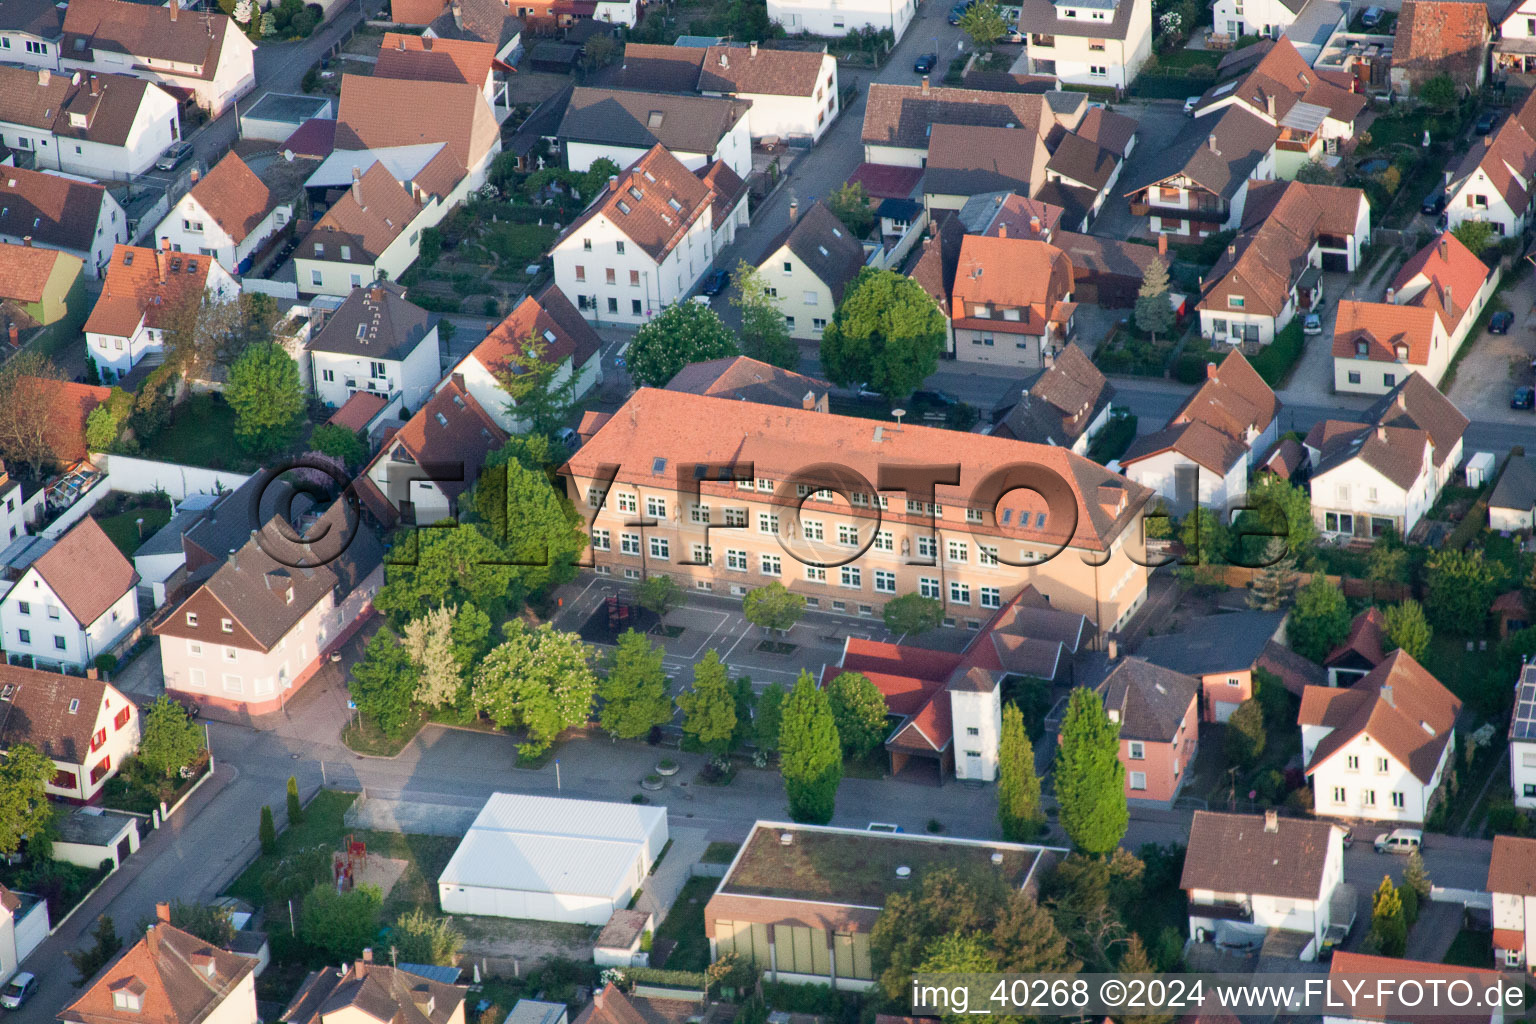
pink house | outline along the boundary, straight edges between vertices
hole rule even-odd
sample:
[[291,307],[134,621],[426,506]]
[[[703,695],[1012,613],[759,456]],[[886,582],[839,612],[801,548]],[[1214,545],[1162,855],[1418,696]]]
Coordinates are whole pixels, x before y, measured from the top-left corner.
[[1111,721],[1120,723],[1120,759],[1126,770],[1126,795],[1129,800],[1168,805],[1176,798],[1197,752],[1200,682],[1192,677],[1131,656],[1114,665],[1097,689]]

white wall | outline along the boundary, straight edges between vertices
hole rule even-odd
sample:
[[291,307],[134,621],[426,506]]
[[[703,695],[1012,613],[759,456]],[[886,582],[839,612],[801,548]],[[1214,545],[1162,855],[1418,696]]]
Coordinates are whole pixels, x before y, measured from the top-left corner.
[[[587,319],[599,323],[640,325],[665,307],[685,297],[714,263],[712,217],[707,211],[697,219],[659,265],[604,215],[596,215],[552,251],[555,281]],[[607,283],[606,270],[614,269],[614,284]],[[638,284],[631,284],[631,270],[638,274]]]
[[[1396,823],[1423,824],[1427,803],[1438,785],[1446,761],[1454,752],[1454,735],[1448,743],[1429,785],[1423,784],[1400,762],[1366,733],[1355,737],[1313,770],[1314,814],[1323,817],[1359,818]],[[1317,726],[1303,726],[1303,762],[1309,762],[1318,742],[1331,730]],[[1403,807],[1394,806],[1393,794],[1401,794]],[[1335,800],[1335,789],[1343,789],[1343,800]],[[1358,758],[1357,767],[1350,768],[1350,757]],[[1385,759],[1386,770],[1379,769],[1378,759]]]
[[772,289],[775,304],[788,321],[791,336],[798,339],[818,340],[835,313],[836,305],[830,289],[785,244],[758,265],[766,287]]
[[1525,809],[1536,808],[1536,742],[1510,741],[1510,776],[1516,806]]
[[[1346,513],[1359,517],[1392,517],[1398,520],[1397,533],[1407,536],[1432,504],[1438,491],[1431,468],[1430,448],[1426,445],[1425,466],[1412,487],[1406,491],[1359,458],[1355,458],[1313,478],[1311,484],[1313,515],[1319,529],[1326,533],[1344,533],[1327,527],[1327,512]],[[1355,525],[1355,534],[1359,535],[1360,527]]]
[[606,923],[615,910],[626,906],[635,886],[631,885],[627,893],[618,893],[608,898],[439,883],[439,902],[444,913],[552,921],[600,926]]
[[[1000,687],[987,692],[955,691],[950,692],[954,740],[954,766],[956,778],[990,783],[997,778],[1001,722]],[[974,737],[967,731],[972,728],[978,729]],[[973,751],[979,756],[970,756]]]
[[806,33],[825,36],[842,36],[859,30],[868,25],[890,29],[899,42],[916,13],[916,0],[860,0],[832,5],[819,4],[812,0],[768,0],[767,12],[769,19],[781,25],[791,35]]
[[92,869],[97,868],[103,860],[111,860],[117,867],[122,865],[116,849],[118,842],[126,838],[129,844],[129,855],[137,851],[140,844],[137,827],[133,825],[106,846],[90,844],[70,843],[56,840],[53,844],[53,859]]
[[136,589],[131,587],[92,623],[82,624],[76,621],[69,610],[34,568],[30,568],[0,602],[0,634],[6,653],[32,656],[40,669],[64,666],[84,668],[138,622]]
[[18,30],[0,31],[0,61],[53,70],[57,69],[60,49],[58,40],[52,40]]
[[1177,451],[1166,451],[1134,462],[1123,468],[1125,475],[1134,482],[1153,489],[1171,504],[1176,497],[1175,470],[1179,467],[1197,467],[1199,472],[1198,485],[1199,503],[1203,508],[1224,509],[1245,496],[1247,487],[1247,459],[1242,459],[1224,476],[1202,467]]
[[[505,431],[516,434],[526,429],[527,424],[509,409],[510,397],[501,387],[495,376],[472,354],[465,357],[451,372],[462,375],[465,389],[497,423]],[[600,355],[594,355],[582,369],[576,385],[573,397],[579,400],[602,380]],[[566,358],[552,379],[553,386],[562,386],[571,374],[572,359]],[[451,374],[443,377],[434,390],[440,390],[451,378]]]
[[[1468,177],[1447,199],[1448,226],[1453,229],[1468,221],[1485,221],[1495,226],[1495,230],[1504,237],[1514,237],[1525,229],[1526,213],[1515,213],[1506,197],[1497,190],[1482,167],[1478,167]],[[1534,182],[1524,179],[1515,168],[1511,173],[1523,184],[1528,192]]]
[[[377,360],[360,356],[324,351],[310,351],[315,393],[326,404],[339,407],[353,394],[359,391],[375,390],[384,395],[403,393],[406,408],[417,410],[438,384],[441,373],[437,327],[434,326],[403,360]],[[373,363],[381,363],[384,370],[382,378],[373,376]]]
[[238,243],[215,221],[189,191],[157,225],[154,234],[155,239],[168,238],[173,250],[210,255],[216,258],[222,266],[237,270],[242,261],[259,249],[266,240],[288,223],[292,215],[292,204],[279,204]]
[[[59,246],[51,246],[80,257],[84,263],[84,273],[93,278],[101,278],[101,270],[109,261],[116,244],[129,242],[127,219],[121,207],[109,192],[102,191],[101,196],[101,206],[89,249],[65,249]],[[12,244],[22,244],[24,235],[10,235],[0,232],[0,241]]]

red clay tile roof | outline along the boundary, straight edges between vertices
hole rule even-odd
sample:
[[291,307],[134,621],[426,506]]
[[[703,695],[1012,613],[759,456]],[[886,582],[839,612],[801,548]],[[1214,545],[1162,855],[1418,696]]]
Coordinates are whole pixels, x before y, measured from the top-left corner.
[[923,178],[923,168],[871,163],[861,163],[848,178],[848,182],[861,184],[867,195],[873,199],[895,198],[905,199],[911,196]]
[[600,991],[594,993],[591,1001],[577,1014],[574,1024],[648,1024],[623,992],[610,982]]
[[[301,243],[295,254],[302,258],[342,261],[341,246],[351,246],[353,253],[350,263],[372,263],[420,212],[420,206],[412,196],[393,176],[381,160],[372,164],[346,193],[321,218]],[[316,254],[316,246],[324,246],[323,253]]]
[[1219,475],[1224,476],[1233,469],[1248,451],[1247,446],[1237,438],[1200,421],[1174,423],[1158,431],[1137,437],[1119,460],[1123,466],[1128,466],[1159,454],[1170,451],[1176,452]]
[[[962,241],[953,286],[953,318],[957,327],[1042,336],[1057,306],[1073,290],[1074,278],[1071,262],[1063,251],[1048,243],[1020,238],[968,235]],[[977,306],[991,306],[991,318],[976,318]],[[1019,320],[1007,320],[1003,310],[1019,310]]]
[[1191,823],[1185,861],[1180,886],[1185,890],[1208,890],[1220,893],[1256,894],[1296,900],[1318,900],[1328,895],[1323,890],[1325,868],[1333,831],[1342,828],[1329,821],[1279,817],[1275,831],[1266,830],[1266,815],[1222,813],[1196,810]]
[[601,217],[611,223],[659,263],[685,237],[688,230],[713,202],[713,191],[658,143],[621,174],[618,181],[567,228],[556,245],[571,237],[592,218]]
[[331,119],[312,118],[301,124],[283,144],[282,149],[293,152],[296,156],[323,160],[331,154],[335,146],[336,121]]
[[[1333,953],[1328,978],[1341,980],[1358,978],[1373,989],[1379,979],[1390,978],[1405,981],[1409,979],[1422,983],[1428,979],[1469,981],[1479,990],[1498,982],[1500,975],[1496,970],[1475,968],[1341,951]],[[1346,1019],[1370,1021],[1411,1020],[1420,1010],[1399,1007],[1393,998],[1380,1001],[1350,998],[1344,984],[1329,987],[1334,999],[1350,999],[1353,1005],[1340,1013]],[[1488,1024],[1491,1014],[1487,1009],[1456,1012],[1439,1009],[1434,1014],[1436,1020],[1445,1024]]]
[[1450,739],[1461,702],[1405,651],[1398,649],[1349,688],[1308,687],[1303,696],[1298,722],[1304,726],[1327,726],[1330,730],[1318,743],[1306,768],[1309,775],[1358,735],[1367,735],[1412,772],[1419,781],[1428,784]]
[[1448,230],[1437,239],[1410,258],[1394,278],[1391,286],[1398,294],[1399,302],[1403,292],[1421,287],[1425,290],[1408,301],[1434,311],[1448,333],[1454,333],[1472,299],[1490,276],[1490,269]]
[[[868,89],[861,135],[863,143],[927,150],[932,124],[987,126],[1001,128],[1013,125],[1020,129],[1033,131],[1043,137],[1050,135],[1059,122],[1045,94],[1027,94],[954,88],[874,83]],[[1076,97],[1080,94],[1055,93],[1050,95]],[[1086,104],[1086,97],[1081,97],[1080,105]]]
[[277,202],[277,198],[232,150],[192,188],[190,195],[237,244],[242,241],[265,219]]
[[556,366],[568,358],[572,361],[573,371],[578,372],[601,348],[601,338],[558,287],[551,282],[538,296],[528,296],[477,345],[471,354],[479,363],[493,373],[500,372],[508,358],[517,352],[523,341],[536,336],[547,345],[545,361]]
[[32,387],[54,393],[46,435],[48,446],[60,461],[70,463],[84,459],[88,453],[85,437],[85,427],[89,413],[110,396],[111,388],[43,378],[29,378]]
[[327,424],[342,426],[357,432],[362,430],[388,401],[381,395],[360,391],[355,393],[328,419]]
[[1171,424],[1200,421],[1246,443],[1245,432],[1261,433],[1273,422],[1280,409],[1280,402],[1271,389],[1240,351],[1233,349],[1171,420]]
[[34,303],[42,300],[45,287],[59,259],[66,254],[56,250],[36,247],[0,243],[0,298],[14,299],[24,303]]
[[827,286],[835,303],[841,302],[845,289],[858,275],[864,264],[864,252],[861,244],[823,201],[817,200],[785,228],[783,232],[766,246],[763,267],[782,247],[788,247],[791,252],[817,280]]
[[[417,463],[463,463],[463,480],[438,482],[437,487],[450,501],[473,486],[487,457],[506,443],[508,436],[472,396],[451,376],[419,411],[384,444],[374,461],[390,458],[395,451],[402,449]],[[365,472],[358,477],[358,483],[370,483]]]
[[464,169],[479,165],[499,139],[499,126],[479,84],[343,75],[334,145],[341,149],[364,149],[443,142]]
[[803,409],[808,395],[813,407],[832,387],[828,382],[774,366],[746,356],[736,356],[688,364],[667,383],[666,389]]
[[1469,145],[1446,188],[1446,195],[1455,195],[1475,172],[1482,170],[1492,186],[1517,215],[1525,213],[1530,204],[1530,182],[1536,174],[1536,106],[1529,98],[1516,115],[1507,118],[1495,133]]
[[828,55],[824,52],[768,49],[754,45],[749,48],[722,46],[708,47],[696,87],[701,91],[709,92],[813,97],[818,87],[828,88],[822,81],[821,68]]
[[[105,702],[117,707],[127,707],[128,699],[105,681],[0,664],[0,689],[8,693],[4,699],[10,706],[0,718],[0,750],[22,743],[29,744],[48,757],[76,765],[87,764],[96,721]],[[75,713],[70,712],[71,705],[77,701]]]
[[[155,924],[100,975],[96,982],[58,1015],[61,1021],[83,1024],[123,1024],[151,1019],[164,1024],[196,1024],[207,1019],[238,990],[241,982],[257,967],[255,959],[223,950],[164,922]],[[138,1011],[116,1010],[113,995],[125,987],[139,994],[142,1002]]]
[[381,41],[373,76],[394,79],[471,84],[482,88],[491,71],[497,48],[492,43],[475,40],[436,39],[420,35],[386,32]]
[[64,14],[63,29],[65,37],[62,51],[68,56],[89,60],[97,50],[198,66],[199,72],[188,76],[212,80],[218,65],[226,34],[234,30],[231,18],[223,13],[183,12],[176,16],[166,7],[111,0],[71,0]]
[[[1058,228],[1065,212],[1061,207],[1016,193],[1010,193],[1004,196],[994,197],[995,208],[985,230],[979,234],[1050,241],[1062,247],[1055,237],[1059,233]],[[1038,232],[1034,227],[1037,220],[1039,224]]]
[[1384,362],[1399,362],[1398,349],[1403,348],[1406,363],[1424,367],[1428,362],[1434,335],[1436,312],[1424,306],[1342,300],[1338,304],[1332,353],[1335,358],[1348,359],[1364,358]]
[[1519,895],[1523,897],[1536,896],[1536,839],[1518,837],[1510,835],[1496,835],[1493,840],[1487,876],[1487,888],[1490,893]]
[[151,83],[131,76],[101,73],[76,82],[71,75],[55,73],[44,84],[35,68],[0,67],[0,120],[68,137],[119,147],[127,143]]
[[1373,668],[1384,660],[1385,620],[1379,608],[1371,607],[1354,617],[1345,641],[1328,654],[1324,661],[1325,666],[1331,665],[1351,652],[1364,660]]
[[1122,155],[1139,131],[1139,122],[1134,118],[1097,106],[1091,106],[1076,129],[1077,135],[1103,148]]
[[1392,57],[1393,70],[1404,69],[1417,77],[1447,73],[1462,87],[1472,87],[1478,80],[1478,71],[1487,59],[1486,49],[1492,33],[1486,4],[1478,0],[1404,0],[1395,31],[1396,40]]
[[207,286],[210,268],[216,261],[211,256],[163,251],[119,244],[115,246],[105,274],[102,292],[84,327],[85,332],[120,337],[131,337],[142,319],[148,327],[163,328],[181,302],[194,300]]
[[139,578],[131,563],[104,532],[94,518],[87,516],[68,531],[31,566],[53,591],[77,622],[84,626],[92,624],[126,593],[132,590]]
[[[1353,122],[1369,103],[1367,97],[1342,88],[1333,82],[1322,78],[1313,70],[1288,38],[1282,36],[1264,55],[1259,62],[1235,87],[1215,87],[1202,97],[1202,105],[1218,98],[1215,94],[1219,88],[1222,96],[1234,94],[1256,112],[1282,120],[1298,102],[1323,107],[1331,118],[1347,123]],[[1268,113],[1271,100],[1274,104],[1273,114]]]

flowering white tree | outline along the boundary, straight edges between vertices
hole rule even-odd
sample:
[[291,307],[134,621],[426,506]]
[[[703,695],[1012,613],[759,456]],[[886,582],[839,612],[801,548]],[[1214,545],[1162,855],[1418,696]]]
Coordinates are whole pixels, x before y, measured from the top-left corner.
[[233,16],[235,21],[242,25],[248,25],[252,19],[253,13],[253,5],[251,0],[238,0],[235,6]]
[[1176,34],[1182,29],[1182,15],[1176,11],[1169,11],[1159,16],[1159,28],[1165,34]]

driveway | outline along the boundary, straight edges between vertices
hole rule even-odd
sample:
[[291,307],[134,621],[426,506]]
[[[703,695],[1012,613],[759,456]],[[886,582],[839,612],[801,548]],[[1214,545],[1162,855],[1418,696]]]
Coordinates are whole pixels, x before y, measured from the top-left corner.
[[1530,386],[1534,383],[1531,361],[1536,355],[1536,289],[1536,275],[1527,272],[1517,281],[1499,293],[1498,300],[1516,316],[1508,335],[1493,335],[1485,330],[1467,339],[1448,397],[1470,419],[1518,424],[1536,430],[1536,414],[1531,410],[1513,410],[1508,405],[1515,386]]
[[1136,147],[1125,162],[1119,179],[1092,226],[1093,234],[1125,240],[1137,234],[1146,235],[1147,219],[1142,217],[1133,217],[1125,193],[1141,181],[1144,174],[1156,163],[1168,144],[1188,123],[1180,100],[1130,100],[1119,105],[1121,112],[1138,120],[1140,124]]

